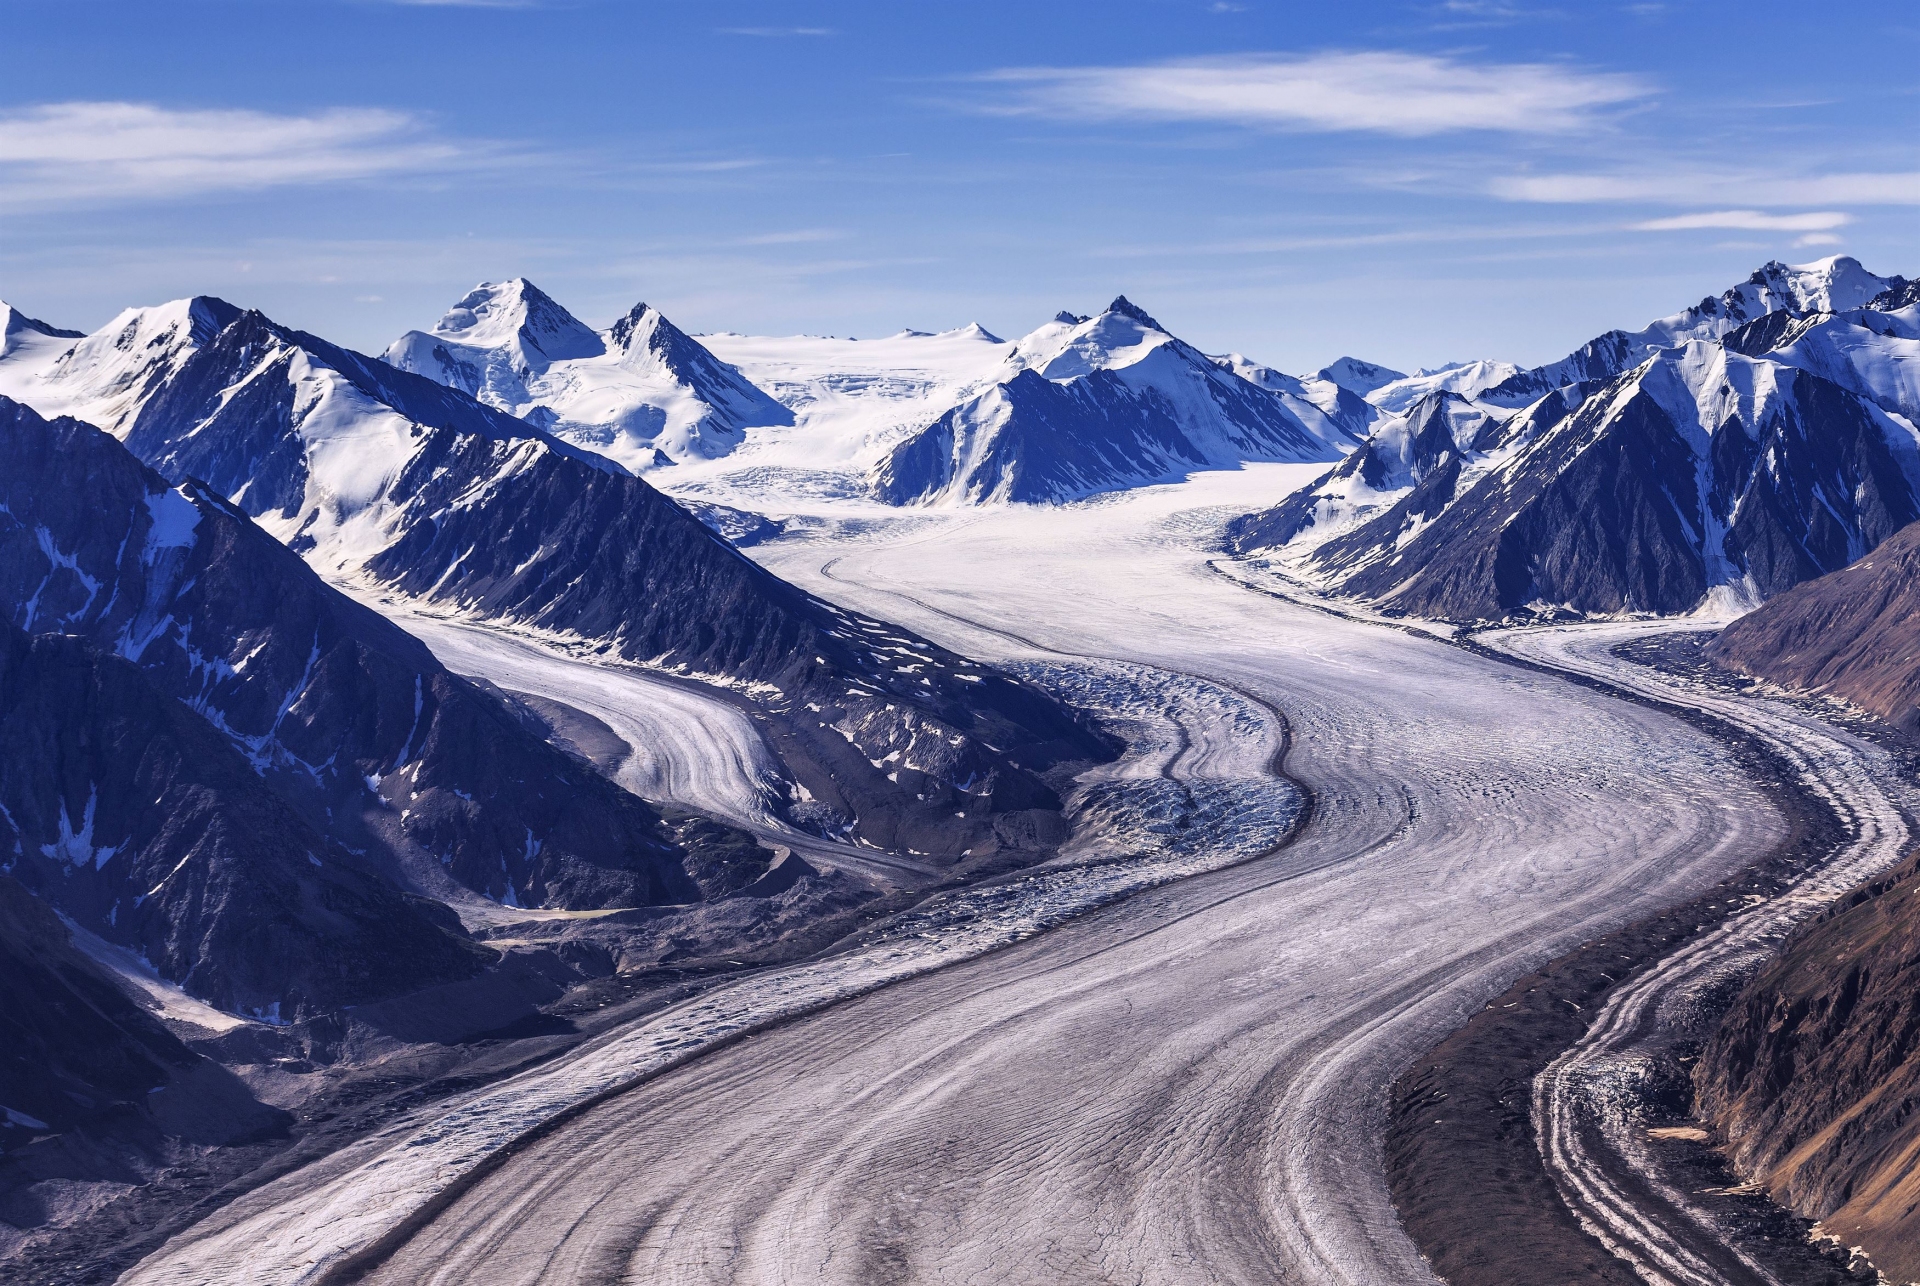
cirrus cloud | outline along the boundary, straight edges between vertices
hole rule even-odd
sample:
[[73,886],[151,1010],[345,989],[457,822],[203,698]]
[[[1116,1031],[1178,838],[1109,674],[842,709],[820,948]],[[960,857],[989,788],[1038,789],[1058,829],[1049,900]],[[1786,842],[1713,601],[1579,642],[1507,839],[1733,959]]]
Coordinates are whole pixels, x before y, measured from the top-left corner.
[[1920,172],[1848,172],[1821,174],[1703,170],[1674,168],[1635,173],[1596,173],[1525,174],[1497,177],[1487,186],[1491,195],[1509,200],[1548,203],[1592,203],[1642,201],[1681,206],[1732,205],[1775,207],[1829,204],[1920,205]]
[[1836,211],[1819,211],[1788,215],[1771,215],[1755,210],[1722,210],[1687,214],[1649,220],[1631,225],[1635,231],[1671,231],[1705,229],[1766,230],[1770,231],[1821,232],[1847,225],[1853,221],[1852,215]]
[[337,108],[303,116],[240,109],[170,109],[148,103],[76,100],[0,112],[0,206],[55,207],[177,197],[359,179],[448,168],[469,160],[470,149],[431,135],[419,118],[407,113],[371,108]]
[[1462,131],[1494,131],[1521,134],[1564,134],[1590,129],[1600,123],[1599,110],[1640,100],[1652,93],[1652,84],[1637,76],[1545,63],[1470,63],[1455,58],[1389,51],[1357,51],[1294,56],[1274,55],[1204,57],[1130,66],[1005,68],[974,79],[1011,89],[1010,99],[984,105],[987,111],[1073,118],[1217,122],[1321,132],[1362,131],[1413,138]]

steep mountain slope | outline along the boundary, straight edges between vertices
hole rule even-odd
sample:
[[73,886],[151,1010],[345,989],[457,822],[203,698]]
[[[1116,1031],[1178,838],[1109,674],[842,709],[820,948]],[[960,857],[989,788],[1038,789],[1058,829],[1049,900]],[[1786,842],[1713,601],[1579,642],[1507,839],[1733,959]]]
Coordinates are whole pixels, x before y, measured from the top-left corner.
[[84,337],[83,332],[65,330],[28,316],[4,301],[0,301],[0,359],[14,359],[23,363],[49,364],[74,341]]
[[1296,378],[1235,353],[1212,357],[1214,363],[1280,398],[1288,410],[1322,440],[1345,449],[1364,440],[1382,413],[1362,396],[1319,374]]
[[363,861],[323,836],[267,785],[238,748],[180,702],[163,695],[139,667],[67,635],[31,636],[0,621],[0,851],[10,853],[0,868],[89,930],[138,952],[165,978],[220,1009],[283,1020],[473,975],[494,955],[468,941],[446,908],[403,893],[365,870]]
[[23,1232],[89,1203],[86,1179],[101,1170],[117,1190],[179,1154],[176,1148],[237,1143],[283,1131],[288,1114],[258,1102],[235,1075],[191,1050],[153,1015],[132,1002],[108,975],[75,947],[69,930],[50,907],[9,876],[0,875],[0,1038],[0,1263],[9,1257]]
[[22,631],[72,633],[139,665],[160,690],[194,710],[318,828],[398,882],[445,899],[481,894],[500,902],[585,908],[690,901],[700,896],[682,868],[683,851],[657,815],[632,796],[587,773],[519,724],[497,699],[445,671],[418,641],[324,585],[302,561],[222,499],[196,485],[174,489],[105,434],[72,420],[46,421],[25,406],[0,399],[0,603]]
[[[1058,826],[1058,796],[1037,777],[1060,762],[1110,755],[1110,747],[1047,697],[878,622],[856,621],[759,570],[695,519],[605,457],[573,447],[463,393],[245,313],[214,334],[174,348],[172,365],[141,383],[143,399],[126,417],[126,443],[167,476],[202,478],[314,564],[335,575],[371,577],[462,611],[604,642],[626,659],[732,686],[771,728],[796,779],[795,814],[811,825],[885,844],[908,832],[923,853],[981,855]],[[510,895],[502,874],[489,895]]]
[[[1911,416],[1920,405],[1919,317],[1871,312],[1796,316],[1781,310],[1726,333],[1723,342],[1696,340],[1658,351],[1617,377],[1560,387],[1492,429],[1428,440],[1436,449],[1399,474],[1372,461],[1404,455],[1406,427],[1383,422],[1361,455],[1270,510],[1238,520],[1230,535],[1236,550],[1268,556],[1332,590],[1412,613],[1468,620],[1497,619],[1519,612],[1688,612],[1710,596],[1745,607],[1850,562],[1920,514],[1920,439]],[[1503,413],[1483,407],[1489,423]]]
[[791,413],[643,302],[604,331],[596,334],[524,278],[501,283],[483,283],[457,303],[429,332],[410,331],[388,348],[384,359],[395,367],[429,377],[638,470],[664,463],[723,455],[737,447],[752,427],[792,424]]
[[1802,933],[1749,984],[1703,1050],[1695,1071],[1698,1111],[1723,1134],[1742,1173],[1757,1177],[1775,1200],[1819,1221],[1846,1245],[1864,1245],[1878,1268],[1897,1282],[1920,1276],[1920,1186],[1912,1161],[1920,1145],[1920,1116],[1912,1111],[1920,1092],[1920,858],[1855,894]]
[[1713,660],[1745,673],[1803,690],[1833,694],[1875,714],[1909,734],[1920,733],[1920,525],[1908,525],[1894,534],[1857,563],[1796,587],[1727,626],[1707,649]]
[[621,657],[733,687],[762,720],[800,787],[796,819],[885,846],[947,856],[1029,845],[1033,826],[1056,838],[1058,796],[1036,775],[1064,762],[1109,757],[1107,744],[1040,693],[889,624],[845,612],[794,589],[739,554],[639,479],[583,469],[532,444],[462,440],[446,453],[424,453],[397,482],[410,498],[399,538],[367,562],[368,571],[399,589],[563,635],[607,640]]
[[1385,519],[1351,540],[1398,540],[1401,534],[1415,532],[1455,498],[1464,460],[1485,457],[1499,439],[1506,416],[1449,392],[1435,391],[1412,405],[1405,414],[1385,417],[1359,447],[1313,485],[1291,495],[1271,510],[1235,522],[1232,537],[1249,549],[1283,546],[1305,535],[1316,547],[1386,515]]
[[1062,314],[1018,342],[994,384],[970,396],[894,448],[874,473],[874,493],[888,503],[1059,501],[1177,477],[1203,468],[1227,468],[1249,460],[1332,460],[1352,445],[1352,437],[1317,408],[1309,425],[1280,398],[1240,377],[1169,334],[1146,313],[1121,296],[1096,318]]
[[127,309],[101,329],[76,341],[13,347],[0,352],[0,394],[25,402],[49,416],[71,415],[121,436],[145,399],[203,344],[240,315],[240,310],[220,299],[200,296],[152,307]]
[[1849,256],[1836,256],[1808,264],[1792,266],[1771,260],[1739,285],[1632,333],[1615,329],[1599,336],[1560,361],[1514,374],[1482,392],[1483,399],[1500,405],[1521,406],[1565,385],[1609,379],[1638,365],[1655,352],[1679,347],[1694,339],[1719,339],[1761,318],[1780,313],[1793,317],[1863,308],[1878,295],[1904,285],[1904,279],[1875,277]]

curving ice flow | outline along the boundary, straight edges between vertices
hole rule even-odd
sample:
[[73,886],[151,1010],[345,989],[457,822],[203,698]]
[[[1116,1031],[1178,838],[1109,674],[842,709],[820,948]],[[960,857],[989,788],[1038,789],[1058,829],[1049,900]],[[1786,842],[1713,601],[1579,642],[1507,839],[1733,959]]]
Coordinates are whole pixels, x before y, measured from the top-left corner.
[[1645,621],[1490,633],[1481,641],[1510,654],[1597,678],[1643,695],[1699,710],[1753,733],[1787,760],[1810,791],[1836,810],[1850,837],[1846,845],[1777,898],[1762,900],[1696,939],[1612,994],[1584,1037],[1555,1060],[1535,1082],[1532,1110],[1543,1156],[1563,1196],[1584,1226],[1648,1281],[1666,1286],[1716,1286],[1728,1280],[1727,1255],[1756,1282],[1775,1282],[1764,1266],[1722,1242],[1698,1207],[1661,1178],[1651,1152],[1636,1087],[1648,1079],[1655,1055],[1678,1038],[1698,1032],[1704,997],[1757,969],[1793,928],[1849,889],[1898,863],[1913,841],[1907,814],[1917,800],[1886,752],[1783,701],[1727,695],[1612,655],[1617,644],[1674,629],[1671,623]]
[[569,704],[605,722],[631,749],[614,775],[619,784],[646,799],[676,803],[751,827],[778,827],[775,809],[783,789],[784,771],[748,715],[711,693],[625,665],[585,661],[562,654],[540,640],[520,637],[506,630],[428,613],[388,600],[376,606],[428,646],[439,660],[457,673],[482,677],[499,686]]
[[[313,1281],[378,1239],[366,1280],[395,1283],[1166,1281],[1429,1284],[1434,1278],[1392,1214],[1380,1151],[1387,1089],[1402,1067],[1520,975],[1575,945],[1708,889],[1786,834],[1782,818],[1719,742],[1658,711],[1393,628],[1341,619],[1252,592],[1208,568],[1219,523],[1297,484],[1303,469],[1268,465],[1071,507],[994,509],[904,520],[822,507],[816,538],[758,546],[753,553],[817,593],[904,623],[962,651],[1004,662],[1131,722],[1139,752],[1082,785],[1080,853],[1110,860],[1057,865],[935,905],[840,957],[744,981],[396,1127],[321,1167],[283,1177],[185,1233],[126,1276],[130,1284],[216,1280]],[[1291,738],[1286,771],[1312,792],[1312,816],[1289,844],[1272,848],[1294,796],[1270,777],[1282,712]],[[502,1158],[501,1146],[566,1106],[573,1113]]]

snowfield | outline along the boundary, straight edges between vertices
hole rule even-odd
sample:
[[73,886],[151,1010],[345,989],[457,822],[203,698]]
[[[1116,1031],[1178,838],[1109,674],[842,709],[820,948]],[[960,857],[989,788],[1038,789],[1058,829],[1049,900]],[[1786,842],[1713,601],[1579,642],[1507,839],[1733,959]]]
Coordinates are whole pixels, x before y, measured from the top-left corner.
[[[870,506],[790,498],[793,536],[751,550],[776,571],[831,599],[899,621],[967,654],[1015,666],[1127,730],[1134,752],[1079,785],[1075,844],[1056,863],[931,902],[827,959],[753,976],[599,1039],[555,1063],[424,1112],[334,1158],[263,1187],[181,1235],[122,1279],[127,1282],[316,1282],[354,1258],[380,1282],[1272,1280],[1357,1283],[1433,1281],[1390,1209],[1379,1149],[1386,1088],[1404,1065],[1523,972],[1585,940],[1706,889],[1784,834],[1783,820],[1716,742],[1668,716],[1405,631],[1336,617],[1251,591],[1210,568],[1221,523],[1304,482],[1313,466],[1255,466],[1069,507],[997,507],[900,518]],[[1304,799],[1271,772],[1284,744],[1287,773],[1310,794],[1311,820],[1276,848]],[[744,754],[699,772],[752,771]],[[746,507],[748,485],[712,497]]]

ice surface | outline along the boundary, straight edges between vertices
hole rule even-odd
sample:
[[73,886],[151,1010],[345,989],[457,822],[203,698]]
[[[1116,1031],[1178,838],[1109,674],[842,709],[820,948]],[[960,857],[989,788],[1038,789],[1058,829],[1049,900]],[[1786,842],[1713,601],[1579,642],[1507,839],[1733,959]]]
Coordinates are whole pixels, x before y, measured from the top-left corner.
[[[1078,786],[1076,845],[1056,863],[933,901],[831,958],[747,979],[619,1031],[553,1064],[405,1120],[324,1167],[283,1177],[181,1236],[128,1275],[129,1283],[217,1280],[243,1268],[261,1282],[312,1280],[533,1125],[594,1094],[661,1072],[528,1147],[431,1220],[375,1274],[375,1281],[577,1280],[591,1270],[643,1280],[869,1280],[874,1247],[897,1247],[904,1280],[1272,1279],[1342,1283],[1432,1281],[1395,1219],[1378,1166],[1379,1103],[1403,1064],[1522,972],[1572,945],[1712,884],[1783,828],[1720,747],[1663,715],[1404,633],[1297,608],[1233,583],[1210,568],[1221,522],[1303,482],[1312,467],[1257,466],[1082,504],[900,517],[858,502],[804,499],[800,535],[755,546],[754,554],[810,589],[1010,666],[1115,719],[1136,749]],[[1243,862],[1278,834],[1295,797],[1269,770],[1290,738],[1289,770],[1314,792],[1314,824],[1276,856]],[[769,1022],[747,1043],[717,1043]]]
[[[1667,1181],[1647,1139],[1647,1095],[1657,1055],[1682,1041],[1698,1042],[1715,995],[1728,995],[1773,955],[1793,928],[1905,857],[1914,837],[1909,821],[1920,794],[1889,754],[1783,700],[1735,696],[1628,662],[1612,653],[1618,643],[1671,631],[1671,623],[1642,621],[1484,633],[1481,640],[1502,651],[1598,678],[1646,696],[1704,711],[1756,736],[1790,764],[1810,792],[1836,809],[1851,838],[1777,897],[1753,896],[1745,908],[1613,991],[1585,1034],[1536,1079],[1533,1096],[1534,1127],[1551,1174],[1581,1224],[1649,1281],[1670,1286],[1711,1286],[1721,1275],[1687,1247],[1709,1223],[1689,1199]],[[1656,1198],[1649,1202],[1619,1180],[1623,1169]],[[1760,1281],[1771,1276],[1735,1247]]]

